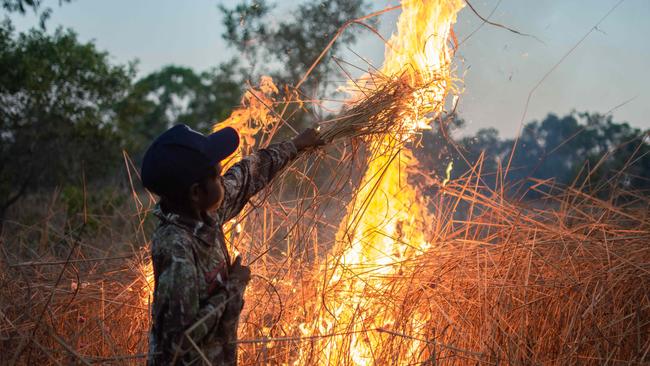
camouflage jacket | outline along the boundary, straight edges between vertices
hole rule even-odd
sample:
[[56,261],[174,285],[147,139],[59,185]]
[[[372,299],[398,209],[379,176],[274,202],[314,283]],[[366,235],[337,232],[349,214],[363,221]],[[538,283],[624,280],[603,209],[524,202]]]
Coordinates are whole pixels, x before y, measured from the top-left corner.
[[244,284],[228,278],[228,269],[231,263],[226,246],[222,225],[237,215],[251,198],[269,183],[273,177],[298,154],[292,141],[273,145],[243,159],[228,170],[223,176],[225,195],[222,206],[214,212],[206,213],[203,220],[196,220],[163,211],[158,204],[153,212],[161,220],[153,235],[151,247],[154,273],[154,294],[152,308],[152,324],[149,343],[149,365],[188,364],[199,365],[203,364],[226,365],[236,364],[236,336],[239,317],[243,304]]

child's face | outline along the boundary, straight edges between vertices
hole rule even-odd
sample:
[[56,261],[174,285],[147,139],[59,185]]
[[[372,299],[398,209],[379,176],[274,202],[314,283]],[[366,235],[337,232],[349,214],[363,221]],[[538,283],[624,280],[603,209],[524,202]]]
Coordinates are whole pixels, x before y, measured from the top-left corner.
[[223,201],[225,192],[224,189],[223,180],[221,174],[221,168],[220,164],[217,164],[216,169],[217,176],[206,179],[204,186],[200,195],[199,200],[200,209],[203,211],[208,211],[218,209],[221,205]]

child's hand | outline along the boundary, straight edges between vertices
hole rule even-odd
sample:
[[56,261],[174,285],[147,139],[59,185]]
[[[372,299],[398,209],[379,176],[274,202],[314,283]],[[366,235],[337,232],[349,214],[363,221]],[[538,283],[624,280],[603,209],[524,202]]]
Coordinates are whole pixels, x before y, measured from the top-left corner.
[[251,274],[250,267],[241,265],[241,256],[237,256],[234,262],[230,268],[229,278],[244,284],[248,284],[250,280]]
[[321,138],[320,133],[316,129],[312,128],[307,128],[292,140],[298,151],[302,151],[309,148],[320,146],[324,145],[325,143]]

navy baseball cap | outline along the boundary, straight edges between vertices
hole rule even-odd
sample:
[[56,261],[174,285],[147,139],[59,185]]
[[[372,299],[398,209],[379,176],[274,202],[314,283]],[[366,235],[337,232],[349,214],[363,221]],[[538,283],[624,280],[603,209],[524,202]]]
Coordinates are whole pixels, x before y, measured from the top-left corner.
[[180,124],[172,127],[159,136],[149,147],[144,156],[141,169],[142,182],[145,188],[160,196],[173,197],[208,175],[209,169],[236,151],[239,145],[239,135],[233,128],[227,127],[206,136],[192,129],[186,125]]

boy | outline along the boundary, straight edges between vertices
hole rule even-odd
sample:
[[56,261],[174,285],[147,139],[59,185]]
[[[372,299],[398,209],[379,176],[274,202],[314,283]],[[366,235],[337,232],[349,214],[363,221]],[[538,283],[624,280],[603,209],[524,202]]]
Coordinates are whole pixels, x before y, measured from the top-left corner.
[[222,225],[237,215],[251,198],[271,181],[273,177],[303,150],[324,144],[316,130],[309,128],[290,141],[272,145],[243,159],[232,167],[222,177],[220,162],[237,150],[240,136],[229,126],[206,137],[184,125],[176,125],[160,135],[146,151],[142,165],[142,182],[147,189],[161,197],[154,211],[160,222],[153,235],[151,248],[154,273],[154,291],[148,365],[189,364],[235,365],[237,361],[235,344],[239,315],[243,306],[243,293],[250,279],[250,269],[242,265],[240,256],[232,262],[226,249]]

